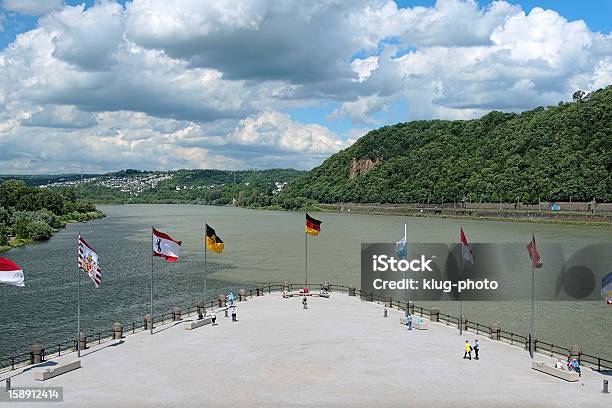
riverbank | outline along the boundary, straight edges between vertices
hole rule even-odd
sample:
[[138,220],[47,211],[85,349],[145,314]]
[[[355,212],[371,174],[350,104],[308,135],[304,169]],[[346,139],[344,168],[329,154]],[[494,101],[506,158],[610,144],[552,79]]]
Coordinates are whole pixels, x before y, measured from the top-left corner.
[[[104,213],[98,210],[85,213],[78,213],[80,219],[76,220],[72,218],[66,218],[62,219],[62,228],[53,229],[51,236],[63,229],[69,224],[86,223],[93,220],[101,219],[107,216]],[[8,245],[0,246],[0,253],[8,251],[12,249],[21,247],[32,244],[36,242],[43,242],[50,238],[38,240],[31,239],[27,238],[23,238],[11,237]]]
[[[331,204],[315,203],[305,208],[299,209],[285,209],[279,205],[255,206],[217,205],[221,207],[230,207],[270,211],[307,212],[326,212],[400,216],[423,217],[493,221],[541,223],[548,223],[572,225],[612,226],[612,213],[608,212],[560,211],[553,212],[549,210],[523,210],[463,208],[441,208],[433,206],[426,207],[413,204],[382,204],[360,203],[343,203]],[[213,204],[204,204],[196,202],[157,202],[148,204],[159,205],[204,205],[217,206]],[[94,203],[98,205],[142,205],[142,203]]]
[[516,222],[549,223],[573,225],[599,225],[612,226],[612,213],[604,212],[596,213],[540,210],[509,210],[503,209],[499,210],[468,208],[443,208],[431,206],[424,206],[420,207],[412,204],[377,204],[343,203],[341,204],[317,204],[316,208],[321,211],[329,212],[380,215],[390,215],[420,217],[427,217],[497,221]]

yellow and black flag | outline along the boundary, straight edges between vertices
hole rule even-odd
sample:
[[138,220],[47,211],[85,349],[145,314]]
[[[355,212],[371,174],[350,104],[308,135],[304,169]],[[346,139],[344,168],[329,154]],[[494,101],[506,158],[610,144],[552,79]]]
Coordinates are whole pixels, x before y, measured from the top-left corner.
[[215,230],[206,224],[206,247],[207,249],[217,253],[222,253],[224,249],[224,241],[216,234]]
[[313,218],[307,213],[306,214],[306,222],[305,231],[307,234],[314,235],[319,235],[320,231],[320,229],[321,221],[317,220]]

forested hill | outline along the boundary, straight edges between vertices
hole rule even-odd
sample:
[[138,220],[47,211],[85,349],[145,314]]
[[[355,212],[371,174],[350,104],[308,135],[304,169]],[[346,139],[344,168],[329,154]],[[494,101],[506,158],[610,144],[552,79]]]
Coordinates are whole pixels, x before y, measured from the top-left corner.
[[35,241],[44,240],[50,238],[54,232],[64,227],[71,222],[84,222],[105,216],[93,204],[79,201],[71,190],[60,192],[45,188],[37,188],[29,186],[22,180],[8,180],[0,182],[0,252],[16,246],[20,246]]
[[542,107],[519,114],[492,112],[479,119],[448,121],[439,120],[417,121],[388,126],[369,132],[350,147],[330,157],[320,166],[291,182],[278,198],[288,200],[303,197],[321,202],[434,202],[460,200],[492,202],[536,201],[539,197],[543,200],[563,200],[612,202],[612,85],[591,94],[587,95],[576,92],[573,103],[561,103],[557,106]]

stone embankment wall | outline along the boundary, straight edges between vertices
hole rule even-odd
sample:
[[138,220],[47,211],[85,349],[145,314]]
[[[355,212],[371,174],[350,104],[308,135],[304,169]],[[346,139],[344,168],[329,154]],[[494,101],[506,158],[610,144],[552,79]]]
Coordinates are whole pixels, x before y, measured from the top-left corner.
[[391,204],[359,203],[340,203],[336,204],[320,204],[321,208],[332,211],[365,213],[419,216],[475,217],[486,218],[511,219],[534,221],[550,221],[608,223],[612,223],[612,211],[606,212],[599,210],[591,212],[587,211],[552,211],[543,206],[538,209],[537,204],[535,207],[515,209],[513,205],[500,209],[499,205],[495,208],[476,208],[473,204],[464,208],[460,205],[451,203],[447,205]]

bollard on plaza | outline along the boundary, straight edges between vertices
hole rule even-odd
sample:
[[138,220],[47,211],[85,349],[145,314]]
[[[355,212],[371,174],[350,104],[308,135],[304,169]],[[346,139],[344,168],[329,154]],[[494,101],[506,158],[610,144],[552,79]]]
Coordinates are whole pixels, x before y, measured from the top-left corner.
[[239,290],[239,301],[242,302],[247,300],[246,290],[243,288]]
[[218,307],[225,307],[226,305],[226,298],[225,294],[219,294],[218,299]]
[[198,318],[199,320],[203,319],[206,312],[205,307],[205,305],[203,301],[202,301],[198,303],[196,307],[197,307]]
[[224,316],[227,317],[229,317],[229,314],[228,309],[230,308],[225,308],[225,312]]
[[37,364],[42,362],[43,360],[43,348],[41,344],[36,343],[31,346],[31,364]]
[[76,339],[79,343],[79,350],[82,351],[87,349],[87,336],[84,332],[80,332],[77,339]]
[[[609,393],[608,386],[608,380],[603,380],[603,386],[602,393],[607,394]],[[7,387],[11,385],[9,384],[11,383],[7,384]]]
[[430,314],[430,321],[433,322],[439,322],[439,313],[440,313],[438,309],[431,309]]
[[150,314],[146,314],[143,321],[144,323],[144,330],[150,330],[151,328],[151,316]]
[[175,321],[180,321],[181,319],[181,311],[180,307],[176,306],[175,305],[172,309],[172,320]]
[[11,378],[7,378],[6,381],[6,386],[5,391],[7,392],[11,390]]
[[256,289],[256,295],[257,297],[262,296],[264,295],[264,291],[263,287],[259,286]]
[[385,306],[384,311],[383,317],[388,317],[388,311],[386,307]]
[[123,338],[123,325],[119,322],[117,322],[112,325],[113,338],[114,340],[118,340]]
[[500,340],[501,336],[501,330],[499,326],[497,325],[493,325],[489,328],[490,334],[490,339],[493,340]]
[[328,281],[324,281],[322,287],[325,291],[330,292],[330,285]]

